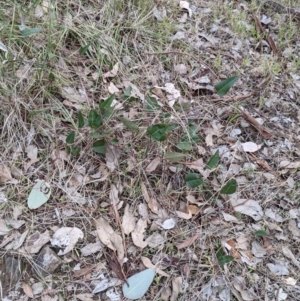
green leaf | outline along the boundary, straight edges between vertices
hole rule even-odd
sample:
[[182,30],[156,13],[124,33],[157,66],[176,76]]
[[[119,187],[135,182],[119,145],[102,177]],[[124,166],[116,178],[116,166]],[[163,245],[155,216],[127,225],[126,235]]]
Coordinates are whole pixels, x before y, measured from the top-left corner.
[[104,139],[100,140],[99,140],[95,142],[94,141],[92,148],[94,149],[92,150],[96,152],[96,153],[105,154],[106,150],[106,143]]
[[166,140],[167,136],[166,138],[167,133],[171,132],[174,129],[175,125],[173,124],[155,124],[157,125],[149,126],[147,129],[147,133],[153,140],[158,141],[162,141]]
[[126,282],[124,283],[122,288],[124,296],[128,299],[133,300],[139,299],[144,296],[147,291],[149,288],[154,278],[155,274],[155,269],[147,269],[143,271],[136,274],[135,274],[127,279],[127,284]]
[[85,55],[87,52],[90,45],[91,44],[88,44],[80,48],[79,52],[81,55]]
[[111,109],[111,105],[115,97],[115,94],[111,94],[108,98],[101,103],[100,102],[99,107],[101,111],[103,110],[107,110]]
[[38,28],[26,28],[22,30],[21,31],[23,37],[27,37],[38,33],[42,31]]
[[227,263],[231,262],[234,258],[233,256],[228,255],[224,255],[224,253],[222,247],[220,247],[216,254],[217,259],[220,266],[224,266]]
[[71,132],[70,132],[66,138],[66,143],[70,144],[74,143],[75,137],[75,132],[73,131]]
[[176,146],[178,149],[183,150],[189,151],[192,150],[192,144],[188,142],[179,142]]
[[168,152],[165,154],[165,158],[170,161],[173,162],[177,162],[182,161],[183,158],[184,160],[185,154],[180,153],[176,152]]
[[99,133],[91,132],[90,135],[91,138],[98,139],[105,138],[109,136],[109,133],[105,132],[107,133],[101,133],[101,134]]
[[202,179],[200,177],[199,179],[199,174],[195,173],[190,173],[185,176],[185,180],[187,187],[191,188],[195,188],[203,184],[204,183]]
[[134,132],[138,132],[139,130],[139,126],[133,122],[128,119],[121,117],[119,117],[120,121],[129,129]]
[[257,230],[255,233],[256,236],[263,236],[261,237],[267,236],[267,234],[265,230]]
[[48,183],[43,180],[37,180],[37,182],[32,189],[28,198],[28,205],[29,209],[36,209],[38,208],[48,201],[49,198],[51,193],[51,189],[49,183]]
[[218,95],[223,96],[227,94],[227,93],[234,84],[238,79],[238,76],[234,76],[229,78],[221,82],[216,84],[215,86],[216,92],[217,90]]
[[92,108],[88,116],[88,125],[92,128],[96,129],[100,127],[102,123],[102,119],[100,115],[93,109]]
[[84,125],[84,118],[80,110],[78,113],[78,128],[82,128]]
[[132,90],[132,87],[130,86],[128,86],[125,91],[123,97],[123,99],[127,99],[130,98]]
[[218,163],[219,159],[219,151],[218,149],[215,153],[210,159],[207,163],[206,166],[207,168],[212,169],[216,167]]
[[154,112],[158,110],[160,110],[161,107],[159,105],[156,98],[152,97],[146,96],[146,110],[149,112]]
[[67,150],[69,151],[67,152],[73,155],[78,155],[79,154],[81,149],[77,147],[71,147],[73,146],[69,147]]
[[234,180],[230,180],[225,186],[223,186],[220,192],[222,194],[232,194],[236,192],[237,187],[237,183],[235,179],[232,179]]
[[224,266],[225,264],[230,262],[234,260],[234,257],[230,255],[225,255],[223,256],[222,256],[218,258],[218,262],[220,266]]

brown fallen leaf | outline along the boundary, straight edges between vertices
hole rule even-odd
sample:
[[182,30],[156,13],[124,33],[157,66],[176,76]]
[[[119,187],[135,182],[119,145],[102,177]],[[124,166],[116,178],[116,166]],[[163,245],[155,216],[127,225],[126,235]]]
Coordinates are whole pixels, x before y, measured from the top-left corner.
[[136,223],[136,219],[133,214],[132,211],[132,209],[128,203],[125,208],[124,213],[122,220],[122,224],[123,230],[126,235],[128,235],[134,230]]
[[5,183],[7,181],[11,180],[12,178],[10,170],[7,166],[1,164],[0,167],[0,183]]
[[201,235],[202,234],[198,233],[196,234],[183,242],[183,243],[176,245],[177,249],[180,249],[178,250],[185,248],[186,248],[192,245]]
[[78,278],[83,276],[89,273],[94,269],[96,265],[90,265],[86,267],[81,269],[74,272],[73,277],[74,278]]
[[23,290],[26,295],[30,298],[34,299],[34,296],[33,291],[30,285],[24,282],[22,285]]
[[147,221],[140,218],[136,225],[134,230],[131,234],[134,245],[138,246],[136,247],[144,248],[146,247],[148,243],[144,240],[144,233],[147,226]]
[[154,171],[161,162],[161,158],[159,157],[155,157],[149,164],[146,168],[146,172],[150,173]]
[[145,266],[145,267],[149,268],[154,269],[157,271],[155,272],[163,276],[168,277],[170,276],[165,272],[160,269],[155,265],[153,264],[149,258],[142,256],[141,255],[141,259],[143,263]]
[[182,277],[178,277],[172,280],[172,294],[170,300],[171,301],[176,301],[178,297],[179,293],[183,292],[182,291]]
[[271,171],[272,170],[270,166],[269,166],[267,162],[260,159],[258,157],[251,153],[248,154],[248,155],[253,162],[258,164],[259,165],[263,168],[269,171]]
[[107,261],[109,266],[115,273],[119,279],[126,282],[126,277],[119,260],[118,259],[115,253],[109,255],[104,253],[104,255]]

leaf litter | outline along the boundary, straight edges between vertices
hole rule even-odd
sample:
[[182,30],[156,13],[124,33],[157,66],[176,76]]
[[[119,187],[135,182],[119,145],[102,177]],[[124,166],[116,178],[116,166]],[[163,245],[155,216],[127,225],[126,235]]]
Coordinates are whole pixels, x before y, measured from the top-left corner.
[[[269,300],[299,299],[293,269],[299,266],[295,244],[299,239],[298,184],[299,180],[298,117],[299,80],[293,60],[298,54],[293,42],[283,40],[277,29],[294,22],[287,13],[291,9],[268,0],[268,10],[262,2],[257,8],[261,14],[253,16],[252,6],[246,1],[217,6],[215,2],[179,1],[171,4],[159,3],[144,19],[137,13],[131,15],[135,36],[124,27],[131,43],[129,51],[120,50],[107,29],[107,36],[100,35],[96,45],[88,36],[81,40],[84,30],[77,35],[79,41],[73,44],[71,36],[66,48],[59,44],[59,57],[54,75],[60,74],[64,84],[46,99],[40,99],[38,94],[28,95],[29,91],[36,91],[32,84],[39,81],[40,75],[35,78],[37,65],[25,62],[16,70],[15,103],[23,103],[30,114],[23,115],[23,110],[6,110],[7,104],[5,99],[1,138],[8,149],[2,148],[3,158],[0,165],[1,201],[3,208],[0,221],[1,246],[7,252],[19,252],[21,258],[39,253],[52,242],[54,253],[62,255],[66,266],[79,267],[76,283],[68,282],[64,288],[69,299],[77,289],[76,299],[93,300],[88,280],[97,283],[93,293],[110,300],[122,300],[122,292],[115,282],[116,276],[123,281],[146,269],[155,269],[161,275],[144,292],[150,299],[176,300],[182,298],[204,300],[210,299],[232,300],[232,294],[239,300],[256,300],[262,291]],[[93,134],[102,135],[106,143],[106,153],[100,155],[88,150],[91,140],[85,128],[74,128],[84,153],[74,156],[67,153],[62,145],[52,143],[57,136],[62,142],[76,122],[79,108],[85,114],[89,107],[97,108],[105,93],[116,93],[116,98],[110,107],[118,117],[103,118],[104,128]],[[80,11],[75,17],[63,11],[60,22],[75,30],[79,25],[89,33],[89,21],[93,22],[95,33],[104,26],[102,13],[108,7],[104,5],[97,10],[86,7],[87,12]],[[51,198],[32,213],[24,204],[30,192],[28,178],[32,182],[37,179],[51,182]],[[154,16],[151,21],[163,28],[170,19],[175,26],[165,34],[166,40],[173,41],[164,52],[154,43],[147,45],[146,41],[155,39],[153,34],[147,38],[149,15]],[[53,292],[36,291],[34,280],[23,279],[23,294],[43,300],[60,299],[59,285],[52,283]],[[165,136],[165,141],[152,141],[144,134],[150,125],[175,123],[179,126]],[[34,16],[41,22],[47,19],[52,8],[47,0],[32,8]],[[191,171],[205,184],[195,187],[186,185],[184,176]],[[219,262],[216,253],[221,244],[224,258],[231,255],[234,259],[217,268]],[[34,46],[45,45],[40,39],[43,33],[28,29]],[[16,48],[4,38],[1,48],[8,56]],[[65,266],[52,273],[54,279],[66,275]],[[138,131],[132,131],[125,125],[124,118],[134,123]],[[46,83],[52,82],[51,75],[39,85],[48,92]],[[121,28],[123,14],[116,12],[116,21]],[[284,57],[290,70],[281,67],[280,56]],[[111,254],[101,268],[95,264],[103,261],[104,254]],[[189,150],[179,149],[175,146],[189,144]],[[218,151],[219,159],[212,163],[212,156]],[[29,140],[27,128],[35,130]],[[292,31],[291,40],[297,40],[297,33]],[[11,124],[19,135],[11,134]],[[48,108],[54,109],[49,120]],[[126,4],[129,14],[134,9]],[[22,210],[17,209],[16,203],[22,204]],[[195,28],[194,20],[202,20]],[[101,58],[103,64],[93,64]],[[29,46],[25,55],[32,54]],[[248,275],[249,266],[254,272]]]

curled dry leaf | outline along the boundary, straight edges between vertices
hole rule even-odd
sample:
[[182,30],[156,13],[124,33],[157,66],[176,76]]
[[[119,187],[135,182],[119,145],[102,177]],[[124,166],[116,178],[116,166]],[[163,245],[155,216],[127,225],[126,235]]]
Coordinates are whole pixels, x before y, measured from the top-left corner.
[[188,1],[180,1],[180,8],[185,9],[187,10],[190,18],[192,17],[192,10],[190,9]]
[[280,168],[295,169],[300,168],[300,161],[291,162],[286,160],[282,161],[281,161],[279,165]]
[[175,227],[176,223],[175,219],[171,218],[166,220],[162,223],[162,228],[166,230],[173,229]]
[[12,179],[11,173],[9,168],[6,166],[1,164],[0,167],[0,183],[4,183]]
[[56,246],[60,248],[64,248],[64,250],[60,250],[57,255],[64,255],[71,251],[76,244],[79,239],[83,239],[84,235],[82,231],[78,228],[74,227],[62,227],[55,232],[51,241],[52,246]]

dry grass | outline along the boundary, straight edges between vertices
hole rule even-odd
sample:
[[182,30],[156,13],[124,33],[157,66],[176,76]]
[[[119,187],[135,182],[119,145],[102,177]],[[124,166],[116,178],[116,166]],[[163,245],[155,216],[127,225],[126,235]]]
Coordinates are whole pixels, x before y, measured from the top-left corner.
[[[20,5],[12,1],[0,1],[0,37],[8,51],[0,50],[0,106],[0,164],[9,168],[13,179],[1,184],[0,192],[8,199],[0,203],[1,219],[13,219],[17,208],[23,207],[18,219],[25,224],[13,233],[23,233],[28,229],[27,237],[36,231],[53,233],[59,227],[79,227],[85,236],[68,255],[62,256],[63,264],[49,277],[37,277],[30,268],[34,265],[33,254],[27,254],[22,247],[11,249],[4,244],[1,249],[2,258],[13,256],[23,263],[21,281],[32,285],[40,280],[45,286],[44,294],[37,296],[37,300],[46,300],[46,295],[53,300],[81,300],[77,295],[89,292],[101,277],[112,278],[116,276],[105,260],[112,251],[103,245],[100,251],[85,257],[80,253],[82,248],[96,241],[95,221],[102,215],[118,234],[123,234],[117,217],[123,217],[126,204],[130,204],[136,218],[141,218],[141,204],[148,209],[148,223],[144,234],[146,238],[153,234],[160,235],[161,242],[154,247],[148,246],[143,249],[135,246],[130,235],[124,236],[125,253],[128,260],[122,267],[128,275],[145,268],[140,260],[141,256],[147,257],[154,263],[159,263],[170,278],[158,274],[143,300],[162,300],[170,288],[175,300],[243,300],[243,294],[253,294],[253,300],[281,300],[280,288],[288,295],[286,300],[298,300],[300,295],[299,287],[285,284],[288,276],[298,280],[297,266],[281,250],[286,245],[297,258],[299,235],[291,230],[290,220],[298,222],[299,217],[291,219],[291,211],[299,207],[299,169],[283,169],[280,164],[283,160],[299,161],[299,80],[292,77],[299,74],[299,22],[284,13],[262,5],[260,1],[190,1],[193,15],[184,22],[178,22],[186,11],[180,9],[177,1],[159,1],[154,5],[152,1],[106,1],[98,0],[76,1],[42,1],[36,0]],[[93,141],[88,128],[78,129],[78,110],[85,116],[111,94],[110,83],[117,87],[116,100],[123,105],[106,121],[98,134],[107,133],[106,141],[117,140],[120,151],[117,168],[112,172],[107,170],[105,157],[92,151]],[[185,175],[192,170],[183,163],[202,159],[205,164],[220,146],[227,147],[228,153],[223,154],[217,169],[208,176],[204,186],[193,189],[186,188]],[[266,214],[261,221],[254,221],[251,217],[234,211],[229,197],[218,194],[222,185],[232,178],[238,179],[238,198],[256,200]],[[162,105],[153,112],[147,110],[146,102],[138,96],[125,101],[123,95],[128,85],[135,85],[142,97],[152,96],[154,87],[164,87],[166,83],[172,83],[181,93],[180,101],[170,108],[164,89],[159,100]],[[245,263],[235,254],[235,260],[220,268],[215,254],[222,243],[231,241],[237,244],[242,235],[249,239],[245,252],[258,264]],[[29,210],[25,202],[37,178],[48,180],[52,190],[49,202],[36,210]],[[219,102],[207,87],[233,75],[239,75],[239,80],[226,99]],[[146,133],[148,126],[159,123],[173,123],[177,125],[165,142],[154,142]],[[253,117],[262,119],[265,127],[271,129],[275,139],[270,142],[239,116],[240,108],[246,109]],[[263,26],[274,41],[282,57],[275,57],[264,36],[257,33],[252,15],[271,17],[271,23]],[[176,211],[186,211],[188,195],[196,197],[199,212],[190,219],[178,218]],[[192,142],[191,125],[198,129],[199,140],[190,151],[180,151],[177,146],[185,134]],[[236,141],[262,143],[262,149],[255,153],[256,158],[233,147]],[[77,133],[74,146],[82,148],[77,156],[66,154],[66,137],[73,129]],[[266,264],[284,262],[289,270],[290,275],[273,275]],[[111,205],[110,193],[112,185],[116,186],[123,205],[116,214]],[[74,268],[79,263],[81,268],[95,265],[94,271],[79,280],[73,278]],[[143,182],[151,198],[156,199],[160,210],[155,215],[149,208],[142,190]],[[176,218],[176,228],[167,231],[156,225],[171,217]],[[128,118],[140,127],[138,133],[131,132],[120,121],[120,117]],[[184,153],[184,159],[174,163],[164,159],[168,152]],[[190,246],[179,250],[176,246],[198,233],[202,235]],[[39,28],[40,32],[26,37],[22,36],[20,26]],[[153,172],[147,172],[146,168],[155,157],[161,157],[161,162]],[[262,258],[255,256],[253,241],[257,241],[266,253]],[[31,153],[27,148],[32,145],[37,147],[37,161],[29,165]],[[1,297],[8,297],[10,285],[4,282],[2,273]],[[117,75],[108,79],[103,78],[118,62],[119,68]],[[238,217],[238,223],[225,221],[223,213]],[[154,16],[155,8],[167,15],[160,22]],[[105,293],[99,293],[90,300],[109,300]],[[255,237],[255,230],[266,229],[267,237]],[[9,300],[27,300],[20,288],[19,293]],[[176,297],[176,279],[183,282],[181,292]],[[178,65],[184,65],[188,69],[186,75],[178,72]],[[234,97],[254,92],[252,97],[240,100]],[[178,32],[184,32],[184,39],[170,39]],[[237,128],[241,130],[241,135],[232,138],[231,131]],[[297,8],[297,0],[280,2]],[[234,284],[238,275],[244,282],[241,288]],[[277,213],[279,217],[266,216],[269,210]],[[265,170],[261,162],[269,164],[270,171]],[[209,82],[201,82],[206,71]],[[213,131],[212,144],[208,137]],[[100,172],[100,178],[92,176]]]

